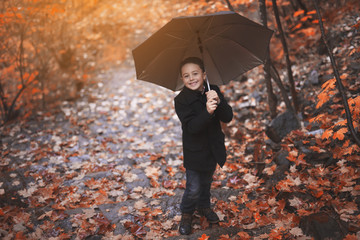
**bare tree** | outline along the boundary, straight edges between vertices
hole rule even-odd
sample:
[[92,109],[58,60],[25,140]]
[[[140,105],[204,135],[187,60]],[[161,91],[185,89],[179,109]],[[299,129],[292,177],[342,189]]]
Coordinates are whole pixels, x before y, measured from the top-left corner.
[[280,20],[279,13],[277,5],[276,0],[272,0],[274,13],[276,20],[277,26],[280,34],[280,38],[282,43],[285,54],[287,66],[287,70],[290,87],[290,90],[295,111],[298,112],[299,110],[299,106],[297,97],[297,93],[295,87],[292,71],[291,67],[291,63],[289,55],[289,51],[287,45],[284,32],[282,28],[282,25]]
[[[24,44],[29,26],[29,24],[24,21],[13,12],[14,22],[9,24],[4,24],[4,28],[6,29],[6,35],[2,35],[2,41],[5,47],[2,53],[7,59],[11,57],[10,64],[8,61],[6,64],[15,66],[20,81],[19,85],[12,83],[13,87],[9,87],[4,84],[7,80],[8,83],[10,81],[4,77],[1,80],[0,85],[0,94],[2,117],[3,121],[6,122],[12,119],[16,115],[15,110],[16,105],[18,101],[23,93],[30,85],[34,83],[35,78],[30,74],[28,74],[29,70],[29,66],[25,51]],[[9,11],[14,11],[13,8],[9,8],[13,5],[4,6],[3,4],[4,10],[13,9]],[[13,2],[14,6],[17,6],[18,2]],[[17,44],[12,44],[8,44],[9,42]],[[4,68],[7,66],[2,66],[0,67]],[[8,93],[12,93],[11,95]]]
[[[270,65],[270,52],[268,48],[267,53],[267,57],[265,61],[264,68],[264,74],[267,91],[270,114],[271,118],[275,118],[277,114],[277,98],[273,91],[272,82],[271,84]],[[259,0],[260,17],[261,17],[262,24],[266,27],[267,27],[267,16],[266,9],[265,0]]]
[[336,85],[342,98],[342,100],[345,110],[345,112],[347,120],[347,126],[351,135],[355,141],[358,146],[360,146],[360,140],[354,128],[353,123],[352,116],[349,107],[344,87],[342,83],[338,69],[333,55],[329,45],[327,42],[325,32],[319,7],[317,1],[318,0],[313,0],[317,14],[318,19],[322,37],[322,39],[326,47],[328,54],[330,58],[335,77],[336,81]]
[[232,5],[229,0],[226,0],[226,2],[228,6],[228,7],[231,11],[235,11]]

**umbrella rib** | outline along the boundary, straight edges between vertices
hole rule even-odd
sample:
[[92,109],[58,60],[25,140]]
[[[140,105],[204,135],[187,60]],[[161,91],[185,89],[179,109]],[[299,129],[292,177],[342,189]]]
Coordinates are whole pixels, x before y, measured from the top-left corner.
[[256,59],[261,61],[262,63],[263,61],[263,60],[259,58],[259,57],[252,53],[253,52],[241,44],[237,42],[230,38],[226,38],[221,36],[219,38],[227,40],[232,42],[235,43],[240,46],[256,58]]
[[212,35],[208,38],[207,38],[204,40],[205,42],[210,40],[218,36],[229,29],[230,27],[231,26],[226,27],[228,28],[222,29],[223,30],[214,35]]
[[189,41],[185,39],[171,34],[167,33],[166,34],[167,36],[180,40],[182,40],[186,42],[187,42]]
[[190,31],[191,32],[195,32],[191,26],[189,19],[186,19],[186,22],[188,27]]
[[[223,39],[228,40],[235,43],[239,45],[245,50],[251,54],[251,55],[262,63],[263,63],[263,60],[256,56],[257,55],[252,54],[252,52],[248,49],[242,45],[233,40],[228,38],[221,37],[219,37]],[[216,63],[216,61],[214,61],[214,57],[212,56],[211,52],[207,46],[205,44],[204,48],[205,46],[206,51],[211,59],[211,60],[213,63],[216,69],[218,69],[220,76],[223,75],[220,73],[220,69],[219,67]],[[224,82],[223,79],[222,80],[221,78],[222,82]],[[206,67],[205,65],[205,69],[206,71]]]
[[212,25],[214,18],[214,17],[213,15],[210,19],[210,23],[209,23],[204,35],[206,35],[209,30],[211,25]]
[[[216,63],[216,61],[214,61],[214,59],[209,50],[205,45],[205,47],[206,49],[209,56],[210,56],[211,60],[214,64],[217,70],[218,69],[219,71],[219,68]],[[205,67],[205,72],[206,70],[206,65]],[[204,64],[205,66],[205,63]]]
[[[243,25],[249,27],[257,28],[260,27],[264,27],[260,25],[258,26],[255,25],[251,26],[244,24],[232,23],[228,23],[230,24],[224,24],[219,32],[215,34],[211,35],[210,36],[209,38],[205,39],[205,41],[209,39],[213,39],[212,38],[217,36],[217,35],[221,34],[226,31],[232,27],[235,27]],[[206,31],[205,33],[206,33],[209,31],[210,27],[211,26],[209,26]],[[205,35],[207,34],[203,34]]]

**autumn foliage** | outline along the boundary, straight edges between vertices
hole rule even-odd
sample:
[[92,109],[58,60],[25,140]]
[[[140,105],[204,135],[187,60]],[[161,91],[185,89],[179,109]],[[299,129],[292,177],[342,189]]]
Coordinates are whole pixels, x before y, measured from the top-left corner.
[[63,99],[74,98],[80,86],[86,82],[87,74],[92,68],[78,56],[78,49],[85,46],[80,45],[79,36],[73,35],[72,25],[74,21],[74,12],[69,11],[70,6],[63,1],[46,2],[33,0],[22,1],[12,0],[1,3],[1,54],[2,58],[0,88],[2,123],[23,115],[28,116],[33,109],[44,106],[59,96]]
[[[238,12],[252,19],[258,19],[257,1],[241,0],[222,1],[208,0],[121,0],[57,0],[51,1],[29,0],[7,0],[0,3],[0,108],[2,125],[0,129],[0,236],[10,239],[87,239],[92,237],[106,239],[181,239],[177,229],[180,218],[178,206],[185,184],[182,162],[179,124],[175,119],[171,93],[139,83],[124,72],[116,72],[120,66],[131,66],[131,49],[148,37],[173,17],[184,15],[196,15],[228,10],[227,1]],[[272,142],[265,134],[265,126],[270,120],[262,66],[238,80],[221,87],[234,110],[234,120],[223,128],[227,136],[228,161],[222,169],[218,168],[214,176],[212,204],[222,222],[215,226],[207,222],[204,217],[195,217],[192,239],[310,239],[317,234],[312,226],[338,231],[339,239],[358,239],[360,232],[360,175],[359,170],[360,148],[352,139],[348,129],[344,109],[329,60],[322,44],[315,11],[311,1],[278,0],[280,15],[288,44],[296,88],[301,104],[299,116],[301,128],[292,131],[278,143]],[[322,1],[323,20],[326,26],[326,32],[340,71],[355,129],[359,135],[360,103],[359,61],[360,57],[358,1],[354,0]],[[267,0],[268,24],[275,32],[270,45],[270,53],[273,69],[289,92],[289,86],[284,52],[274,18],[272,1]],[[284,102],[280,99],[277,109],[280,113],[286,110]],[[118,73],[113,79],[106,79],[111,71]],[[278,87],[274,85],[274,91],[277,96],[281,95]],[[97,87],[107,85],[109,93]],[[123,80],[118,85],[105,82]]]

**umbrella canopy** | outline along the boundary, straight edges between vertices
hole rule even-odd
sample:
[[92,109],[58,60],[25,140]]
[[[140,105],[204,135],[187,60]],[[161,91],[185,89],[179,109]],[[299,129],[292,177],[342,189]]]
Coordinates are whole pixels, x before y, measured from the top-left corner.
[[273,31],[232,11],[227,11],[201,16],[179,17],[173,19],[146,40],[132,51],[133,57],[135,62],[136,74],[137,79],[157,84],[164,87],[175,91],[182,89],[183,85],[179,71],[179,65],[186,57],[198,57],[203,59],[209,83],[219,85],[225,84],[264,62],[269,44]]

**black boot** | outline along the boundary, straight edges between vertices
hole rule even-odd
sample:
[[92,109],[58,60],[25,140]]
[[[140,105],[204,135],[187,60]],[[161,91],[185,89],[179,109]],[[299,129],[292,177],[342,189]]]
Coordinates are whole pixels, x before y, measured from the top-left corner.
[[205,216],[208,221],[208,222],[212,223],[216,223],[220,221],[219,218],[215,212],[210,208],[200,208],[199,210],[198,208],[198,212],[201,216]]
[[191,232],[192,214],[187,213],[183,213],[182,216],[180,224],[179,229],[180,234],[185,235],[189,235]]

